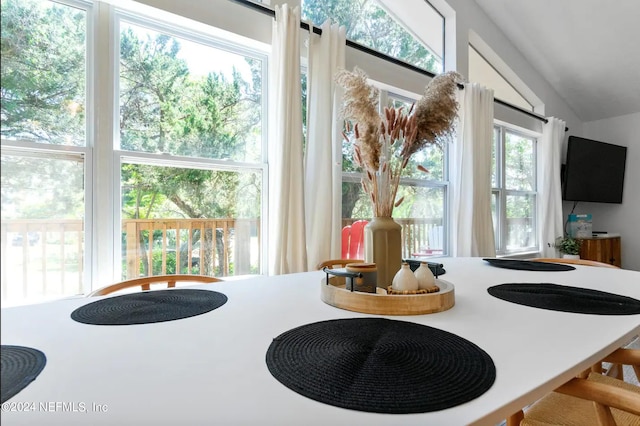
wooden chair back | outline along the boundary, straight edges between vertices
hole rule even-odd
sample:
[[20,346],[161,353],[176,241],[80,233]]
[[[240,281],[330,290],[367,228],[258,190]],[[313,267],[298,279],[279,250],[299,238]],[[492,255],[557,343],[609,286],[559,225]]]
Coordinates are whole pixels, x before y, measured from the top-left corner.
[[577,259],[555,258],[533,258],[529,261],[548,262],[554,263],[573,264],[591,266],[600,267],[613,268],[620,269],[614,265],[601,262],[583,259]]
[[[601,374],[592,367],[591,372],[586,372],[559,387],[553,392],[543,397],[526,410],[520,410],[507,418],[506,426],[521,426],[559,424],[579,424],[599,426],[610,426],[626,424],[640,424],[640,388],[630,383]],[[603,361],[633,366],[635,373],[639,375],[640,359],[640,349],[620,348],[607,357]]]
[[325,266],[331,269],[344,268],[347,264],[354,263],[364,263],[364,260],[360,259],[333,259],[325,261],[319,263],[316,267],[317,270],[322,270]]
[[201,275],[181,274],[175,274],[173,275],[163,275],[144,277],[127,280],[106,286],[88,293],[86,297],[92,297],[106,295],[125,289],[139,286],[143,292],[151,289],[151,284],[159,284],[166,283],[168,288],[175,288],[177,282],[209,283],[223,281],[219,278]]

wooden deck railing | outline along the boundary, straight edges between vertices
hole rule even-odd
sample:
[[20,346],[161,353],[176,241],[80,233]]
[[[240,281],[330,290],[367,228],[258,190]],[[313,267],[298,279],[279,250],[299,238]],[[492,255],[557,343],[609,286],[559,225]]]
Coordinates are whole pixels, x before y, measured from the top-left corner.
[[[258,219],[161,219],[157,220],[122,220],[123,261],[122,266],[123,279],[152,275],[183,273],[222,276],[256,273],[260,272],[260,228]],[[37,299],[50,296],[68,296],[84,293],[84,226],[82,220],[3,220],[1,228],[1,292],[3,300],[12,299]]]
[[[260,273],[260,219],[157,219],[153,220],[122,220],[123,257],[122,261],[123,279],[141,276],[177,273],[187,273],[223,276]],[[32,294],[50,296],[65,296],[83,293],[84,239],[83,220],[3,220],[1,228],[1,263],[2,297],[26,297]],[[442,219],[415,219],[395,219],[402,227],[403,258],[425,255],[445,254]],[[527,243],[531,225],[529,219],[509,219],[509,232],[517,243]],[[359,219],[346,218],[342,220],[343,227]]]
[[[394,220],[402,226],[402,254],[403,258],[409,258],[419,256],[439,255],[444,254],[444,241],[442,219],[403,218],[397,218]],[[342,227],[349,225],[360,219],[346,218],[342,218]]]
[[76,294],[82,292],[83,286],[84,241],[82,220],[61,219],[57,220],[3,220],[1,224],[1,269],[2,297],[20,297],[25,298],[34,293],[39,295],[56,294]]
[[260,240],[260,228],[258,219],[173,219],[135,220],[123,220],[122,229],[126,243],[124,271],[124,278],[179,273],[219,276],[238,275],[259,272],[259,256],[256,264],[251,264],[251,245],[254,240],[254,257],[259,254]]

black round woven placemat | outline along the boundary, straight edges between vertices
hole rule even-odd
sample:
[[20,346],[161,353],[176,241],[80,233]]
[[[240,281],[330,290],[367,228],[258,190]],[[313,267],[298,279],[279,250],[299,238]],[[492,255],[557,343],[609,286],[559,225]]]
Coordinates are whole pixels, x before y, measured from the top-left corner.
[[30,347],[6,345],[0,345],[0,395],[1,403],[3,403],[11,398],[31,383],[40,373],[46,365],[46,356],[40,351]]
[[175,289],[173,290],[159,290],[128,294],[101,299],[78,308],[71,313],[71,318],[76,321],[87,324],[98,325],[127,325],[152,323],[176,320],[195,316],[209,312],[227,303],[227,296],[221,293],[208,290],[186,289]]
[[502,268],[518,270],[539,271],[570,271],[575,270],[575,267],[565,264],[545,262],[529,261],[524,260],[489,258],[484,258],[483,260],[488,262],[490,265]]
[[379,318],[359,318],[326,321],[309,324],[287,331],[274,339],[266,354],[266,363],[271,374],[284,385],[300,394],[320,402],[340,407],[361,411],[396,414],[430,412],[456,406],[478,397],[491,387],[495,379],[495,366],[490,356],[476,345],[458,336],[445,331],[413,323]]
[[625,315],[640,314],[640,300],[629,297],[601,291],[583,288],[567,286],[549,283],[506,283],[487,288],[488,292],[493,296],[514,303],[544,309],[566,312],[605,315]]

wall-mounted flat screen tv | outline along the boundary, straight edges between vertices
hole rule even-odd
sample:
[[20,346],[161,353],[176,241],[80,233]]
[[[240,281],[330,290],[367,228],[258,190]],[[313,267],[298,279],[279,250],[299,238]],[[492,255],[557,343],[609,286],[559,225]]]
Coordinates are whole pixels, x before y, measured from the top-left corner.
[[606,203],[622,203],[627,148],[625,147],[574,136],[570,136],[568,140],[568,147],[563,179],[563,199],[569,201],[599,202]]

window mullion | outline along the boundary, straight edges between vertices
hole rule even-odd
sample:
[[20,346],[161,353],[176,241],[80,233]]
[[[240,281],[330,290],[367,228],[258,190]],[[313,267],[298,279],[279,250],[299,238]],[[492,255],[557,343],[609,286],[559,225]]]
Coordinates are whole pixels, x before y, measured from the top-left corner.
[[507,249],[506,241],[508,233],[508,227],[506,209],[507,204],[506,201],[506,192],[502,187],[499,191],[499,198],[500,210],[499,208],[500,216],[500,230],[499,239],[500,243],[499,245],[501,252],[506,253]]
[[499,173],[497,173],[499,192],[499,207],[500,227],[498,241],[499,239],[499,246],[501,253],[506,253],[507,249],[506,241],[508,228],[506,210],[506,195],[505,191],[506,177],[506,162],[505,147],[506,133],[504,128],[500,127],[499,131],[498,152],[498,157],[496,161],[499,166]]
[[[117,202],[119,191],[118,176],[114,171],[114,138],[117,134],[116,122],[118,118],[115,99],[117,88],[117,35],[114,9],[112,5],[102,2],[97,2],[93,22],[93,29],[94,42],[88,47],[92,65],[89,80],[93,89],[89,105],[94,105],[92,117],[94,124],[94,129],[92,145],[94,153],[93,160],[92,204],[94,208],[92,237],[94,242],[91,246],[93,263],[94,278],[92,282],[94,288],[110,284],[119,277],[120,262],[116,262],[116,247],[114,235],[119,235],[119,207]],[[109,208],[97,208],[97,206],[109,206]],[[97,52],[108,52],[108,54],[97,54]]]
[[507,199],[508,191],[506,187],[506,172],[507,168],[506,159],[506,144],[507,132],[504,127],[500,126],[499,151],[499,159],[500,165],[499,182],[500,192],[499,190],[500,206],[500,224],[499,246],[502,254],[507,254],[508,250],[507,244],[509,225],[507,215]]

